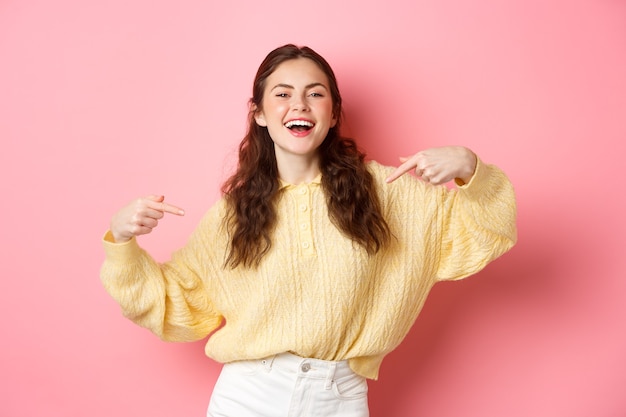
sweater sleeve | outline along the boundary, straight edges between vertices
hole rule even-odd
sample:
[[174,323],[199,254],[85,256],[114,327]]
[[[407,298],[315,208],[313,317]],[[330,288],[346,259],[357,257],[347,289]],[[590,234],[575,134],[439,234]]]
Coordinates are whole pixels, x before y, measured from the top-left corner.
[[470,182],[452,190],[441,189],[438,218],[441,240],[437,280],[457,280],[478,272],[490,262],[506,252],[515,244],[517,239],[515,194],[512,185],[504,173],[494,165],[488,165],[478,160],[476,170]]
[[211,275],[215,273],[214,260],[210,258],[216,251],[212,244],[216,237],[219,220],[216,215],[217,209],[212,209],[207,214],[184,247],[173,254],[170,262],[158,263],[144,250],[138,244],[135,238],[123,243],[114,243],[111,235],[108,231],[102,240],[106,256],[100,272],[101,280],[106,290],[120,305],[123,315],[137,324],[150,330],[164,340],[180,342],[200,340],[221,325],[222,317],[215,308],[206,287]]

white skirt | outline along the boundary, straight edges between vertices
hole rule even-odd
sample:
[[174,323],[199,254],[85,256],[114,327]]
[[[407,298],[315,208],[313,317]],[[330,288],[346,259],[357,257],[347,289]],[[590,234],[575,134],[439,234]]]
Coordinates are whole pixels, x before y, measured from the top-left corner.
[[369,416],[367,396],[368,386],[365,378],[353,372],[349,367],[347,361],[326,361],[315,359],[304,358],[288,353],[285,353],[259,360],[239,361],[225,364],[214,388],[206,417],[365,417]]

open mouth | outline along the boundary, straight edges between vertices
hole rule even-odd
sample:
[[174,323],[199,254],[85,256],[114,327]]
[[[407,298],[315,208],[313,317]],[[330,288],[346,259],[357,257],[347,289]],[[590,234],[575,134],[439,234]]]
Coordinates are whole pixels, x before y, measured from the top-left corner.
[[314,123],[311,122],[306,120],[291,120],[284,124],[285,127],[293,131],[300,132],[305,132],[310,130],[314,127]]

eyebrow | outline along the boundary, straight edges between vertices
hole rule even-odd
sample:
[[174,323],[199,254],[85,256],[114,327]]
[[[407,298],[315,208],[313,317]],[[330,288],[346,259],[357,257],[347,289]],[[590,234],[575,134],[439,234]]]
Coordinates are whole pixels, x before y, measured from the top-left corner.
[[[312,83],[305,86],[305,89],[309,89],[315,87],[322,87],[328,91],[328,89],[324,84],[319,82],[314,82],[316,83]],[[276,85],[269,91],[272,91],[277,88],[280,88],[295,89],[295,87],[291,85],[282,83],[280,83]]]

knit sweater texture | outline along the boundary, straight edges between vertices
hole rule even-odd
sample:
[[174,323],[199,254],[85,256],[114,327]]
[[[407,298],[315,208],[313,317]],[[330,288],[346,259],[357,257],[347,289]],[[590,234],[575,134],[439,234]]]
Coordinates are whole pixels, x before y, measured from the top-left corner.
[[399,345],[414,323],[433,285],[439,281],[460,279],[478,272],[490,262],[510,249],[516,241],[516,204],[512,185],[501,170],[479,161],[470,183],[453,188],[429,185],[408,174],[389,184],[383,181],[394,170],[372,161],[367,164],[376,182],[384,216],[393,236],[383,249],[371,256],[337,229],[329,219],[325,196],[318,179],[308,184],[284,184],[277,206],[278,222],[273,233],[272,247],[257,268],[238,267],[234,269],[223,266],[229,247],[229,238],[224,226],[226,207],[223,198],[210,208],[184,247],[174,252],[169,262],[158,263],[133,240],[115,244],[109,231],[103,239],[106,257],[101,269],[103,286],[119,304],[126,317],[168,341],[194,341],[209,337],[205,349],[207,355],[219,362],[262,358],[284,352],[326,360],[347,360],[355,373],[376,380],[383,357]]

